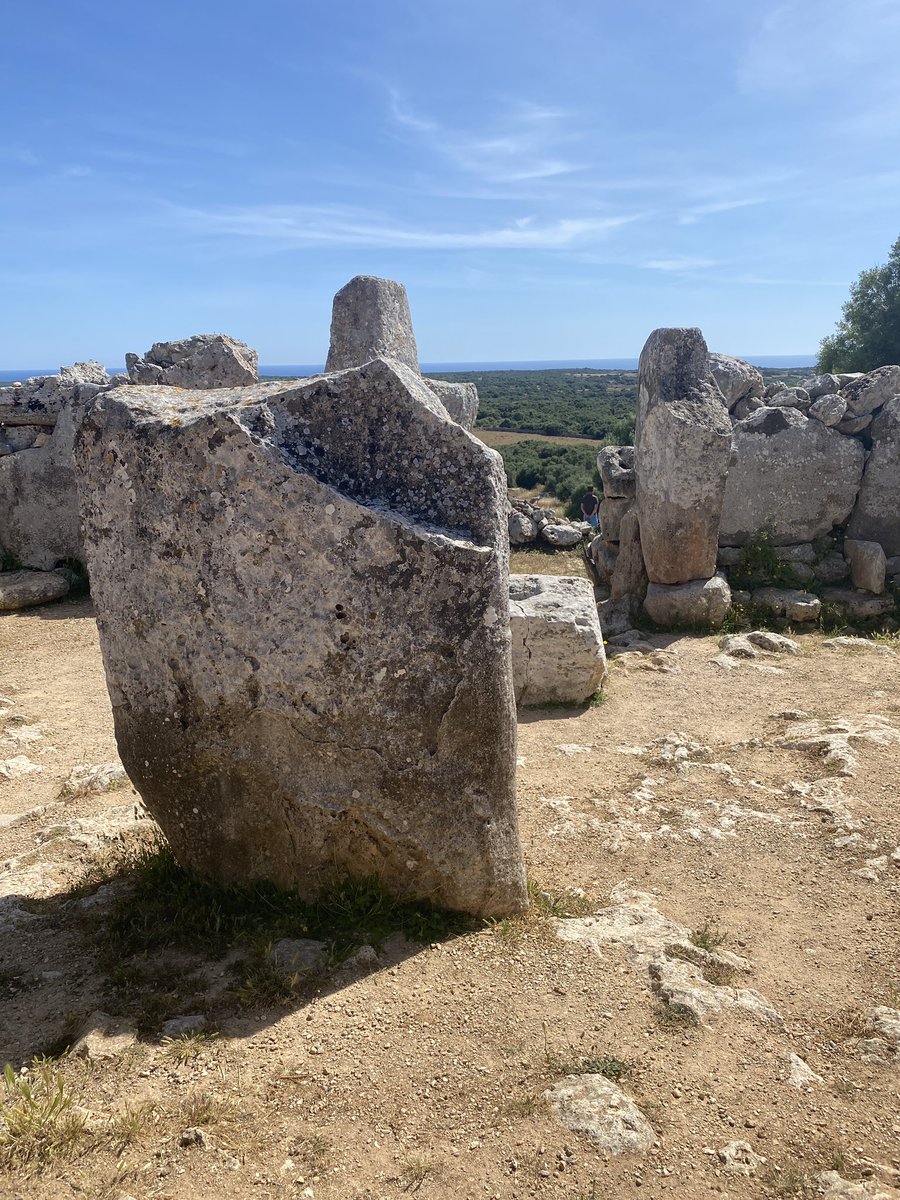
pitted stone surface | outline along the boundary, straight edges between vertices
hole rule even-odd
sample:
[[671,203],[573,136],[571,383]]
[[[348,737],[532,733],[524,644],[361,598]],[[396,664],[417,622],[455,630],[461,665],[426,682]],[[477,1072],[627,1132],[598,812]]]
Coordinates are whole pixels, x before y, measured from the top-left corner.
[[393,359],[418,373],[419,363],[406,288],[397,282],[372,276],[355,276],[335,295],[333,303],[330,346],[326,366],[328,372],[361,366],[378,357]]
[[759,398],[763,396],[765,385],[761,372],[749,363],[736,357],[715,352],[709,352],[709,364],[711,373],[730,410],[740,401],[749,398]]
[[592,586],[589,581],[581,578],[515,574],[510,576],[510,625],[512,637],[513,671],[517,703],[528,705],[547,703],[583,703],[598,691],[606,678],[606,662],[602,633]]
[[143,357],[133,353],[126,354],[127,370],[132,383],[144,385],[163,385],[180,388],[205,390],[253,384],[259,380],[257,352],[248,345],[223,334],[198,334],[181,340],[155,343]]
[[900,555],[900,443],[900,395],[887,403],[871,424],[872,449],[868,458],[859,491],[859,497],[849,523],[848,532],[851,538],[879,542],[887,556]]
[[671,585],[714,576],[720,517],[732,445],[731,425],[722,395],[709,372],[707,346],[699,329],[660,329],[651,334],[641,354],[636,429],[636,461],[637,495],[643,555],[650,583]]
[[121,388],[101,397],[81,432],[78,459],[90,573],[121,761],[182,862],[227,883],[261,876],[311,897],[339,876],[378,877],[393,891],[488,915],[517,911],[527,903],[514,806],[515,717],[509,642],[505,479],[499,457],[451,421],[417,374],[382,359],[360,368],[288,385],[278,382],[187,397],[171,389]]
[[476,385],[468,382],[444,381],[425,378],[424,382],[438,398],[452,419],[466,429],[473,429],[478,415],[479,400]]

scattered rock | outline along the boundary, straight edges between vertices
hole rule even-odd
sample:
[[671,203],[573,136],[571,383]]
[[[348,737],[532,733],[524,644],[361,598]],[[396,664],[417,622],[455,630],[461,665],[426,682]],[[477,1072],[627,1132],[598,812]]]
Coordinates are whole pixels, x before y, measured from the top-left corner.
[[120,762],[96,764],[81,764],[74,767],[62,787],[60,795],[64,797],[72,797],[113,790],[129,783],[128,777]]
[[204,1014],[197,1013],[177,1016],[163,1022],[161,1028],[162,1036],[174,1039],[186,1037],[192,1034],[199,1033],[206,1029],[208,1022]]
[[900,1052],[900,1010],[885,1006],[879,1006],[870,1011],[869,1017],[876,1033],[892,1044],[895,1051]]
[[10,572],[0,573],[0,611],[9,611],[41,605],[60,599],[68,593],[70,586],[68,580],[61,572],[50,571],[17,570]]
[[819,1180],[824,1190],[823,1194],[824,1200],[900,1200],[900,1191],[875,1180],[852,1182],[846,1180],[833,1170],[819,1174]]
[[896,653],[887,646],[867,638],[847,636],[839,636],[824,640],[821,644],[823,648],[833,650],[846,649],[856,651],[865,651],[885,657],[896,657]]
[[812,720],[798,723],[789,736],[779,740],[776,744],[786,748],[802,750],[821,758],[831,774],[845,777],[854,774],[858,761],[852,747],[867,742],[882,746],[900,746],[900,732],[884,717],[872,714],[857,717],[828,720]]
[[752,592],[753,602],[766,609],[775,616],[784,618],[788,621],[802,623],[816,621],[821,611],[821,602],[817,596],[795,589],[783,589],[772,587],[766,587]]
[[822,594],[823,601],[837,607],[850,617],[862,620],[872,619],[890,613],[895,609],[896,603],[893,597],[889,595],[876,596],[869,593],[843,588],[825,588]]
[[724,635],[719,642],[719,648],[729,657],[737,658],[754,659],[758,657],[758,652],[745,635]]
[[0,761],[0,779],[9,780],[16,779],[31,773],[37,773],[43,770],[42,766],[33,762],[26,755],[18,755],[13,757]]
[[124,1019],[115,1017],[101,1011],[95,1011],[87,1020],[78,1039],[72,1047],[71,1053],[77,1056],[95,1060],[111,1059],[126,1053],[136,1044],[137,1038],[136,1029]]
[[599,1074],[568,1075],[544,1093],[555,1116],[566,1129],[585,1135],[602,1150],[609,1154],[646,1153],[655,1142],[655,1132],[639,1109],[616,1084]]
[[846,410],[846,400],[838,394],[827,394],[814,401],[808,410],[809,416],[818,420],[828,427],[837,425],[844,417]]
[[606,664],[601,626],[591,584],[582,578],[541,575],[513,575],[509,584],[514,688],[517,705],[534,705],[548,703],[583,703],[598,691],[606,678]]
[[579,544],[584,539],[580,527],[575,525],[548,524],[539,530],[539,538],[555,548],[568,548]]
[[788,1054],[789,1076],[788,1082],[793,1088],[801,1089],[818,1084],[822,1085],[824,1081],[822,1077],[813,1071],[803,1059],[792,1052]]
[[258,353],[247,345],[226,335],[218,334],[198,334],[178,341],[155,343],[143,357],[133,353],[126,354],[126,365],[131,383],[143,385],[161,385],[172,387],[203,390],[245,386],[258,382]]
[[845,386],[842,393],[846,400],[848,413],[853,416],[860,416],[870,414],[900,395],[900,366],[890,365],[878,368]]
[[516,546],[530,543],[536,540],[538,533],[536,524],[531,517],[512,508],[508,516],[508,527],[510,544]]
[[208,1133],[203,1129],[199,1127],[191,1127],[183,1130],[179,1137],[179,1145],[183,1148],[189,1148],[208,1149],[210,1144]]
[[886,557],[883,549],[877,542],[856,540],[848,537],[844,543],[844,553],[850,565],[852,587],[877,595],[881,595],[885,592],[886,570]]
[[274,967],[285,975],[292,976],[299,973],[316,972],[328,964],[328,952],[326,943],[312,939],[281,939],[272,946],[269,956]]
[[774,632],[761,630],[748,633],[747,639],[751,644],[769,653],[798,655],[801,651],[800,645],[794,640]]
[[746,1141],[732,1141],[717,1151],[718,1158],[722,1164],[722,1169],[729,1174],[738,1174],[748,1176],[754,1174],[757,1168],[766,1162],[766,1158],[755,1153]]

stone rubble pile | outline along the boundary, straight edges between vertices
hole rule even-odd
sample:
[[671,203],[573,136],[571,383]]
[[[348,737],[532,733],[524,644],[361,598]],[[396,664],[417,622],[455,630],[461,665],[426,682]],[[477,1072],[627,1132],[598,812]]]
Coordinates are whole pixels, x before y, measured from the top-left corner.
[[591,526],[585,522],[573,522],[557,514],[555,510],[542,508],[535,504],[510,496],[509,501],[508,526],[510,544],[514,546],[528,545],[538,542],[555,549],[576,547],[582,542],[586,534],[591,532]]

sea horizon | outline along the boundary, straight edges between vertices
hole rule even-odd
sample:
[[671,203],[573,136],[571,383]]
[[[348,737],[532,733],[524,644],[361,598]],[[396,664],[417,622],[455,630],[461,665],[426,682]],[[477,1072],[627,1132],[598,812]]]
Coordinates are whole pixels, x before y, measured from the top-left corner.
[[[433,374],[504,371],[577,370],[637,370],[638,357],[600,359],[593,358],[552,360],[513,360],[470,362],[443,362],[421,363],[421,369],[424,374]],[[778,368],[813,368],[817,360],[817,355],[799,354],[795,355],[757,355],[739,356],[757,367]],[[324,372],[324,364],[267,364],[259,367],[260,377],[306,377]],[[59,375],[59,368],[0,369],[0,384],[9,384],[40,376]],[[124,364],[106,367],[110,374],[125,373]]]

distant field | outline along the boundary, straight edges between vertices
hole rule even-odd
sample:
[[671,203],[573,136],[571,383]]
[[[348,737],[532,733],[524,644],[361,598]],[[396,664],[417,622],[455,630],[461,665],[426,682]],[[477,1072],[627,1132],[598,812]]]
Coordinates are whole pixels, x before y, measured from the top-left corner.
[[489,447],[496,448],[506,446],[519,442],[532,440],[561,445],[568,445],[589,446],[598,449],[605,443],[600,440],[567,436],[558,436],[506,430],[476,428],[472,432]]

